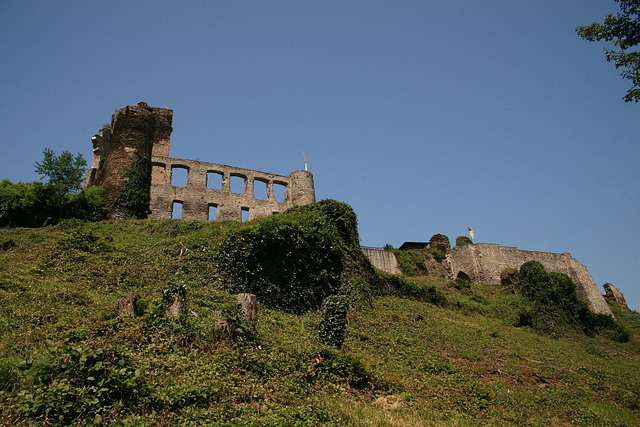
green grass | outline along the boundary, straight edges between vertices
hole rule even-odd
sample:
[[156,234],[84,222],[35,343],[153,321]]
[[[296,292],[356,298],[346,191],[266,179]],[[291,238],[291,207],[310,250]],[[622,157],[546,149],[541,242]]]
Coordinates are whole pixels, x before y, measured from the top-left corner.
[[[544,336],[528,327],[516,327],[518,298],[500,287],[463,284],[434,277],[412,277],[413,288],[435,286],[447,301],[437,305],[400,295],[370,297],[367,304],[356,304],[349,310],[344,345],[340,351],[321,344],[317,335],[320,310],[313,309],[297,315],[260,304],[255,333],[234,344],[213,342],[212,332],[216,316],[235,299],[217,277],[215,265],[210,262],[225,232],[250,225],[149,220],[88,223],[73,221],[38,229],[0,229],[0,244],[12,239],[16,245],[0,252],[0,425],[32,425],[76,424],[121,425],[343,426],[588,425],[620,426],[640,424],[640,314],[613,307],[615,315],[631,333],[629,343],[612,342],[605,334],[593,337],[572,333]],[[92,383],[88,376],[72,379],[72,373],[56,374],[62,388],[35,387],[36,378],[26,370],[25,360],[46,361],[50,366],[70,360],[63,346],[86,347],[85,354],[100,349],[117,355],[127,376],[137,371],[140,381],[111,386],[115,391],[136,392],[130,399],[107,393],[96,403],[87,396],[75,406],[81,413],[69,422],[32,414],[36,402],[66,411],[55,399],[68,382],[75,393]],[[160,306],[167,283],[183,282],[187,286],[190,315],[184,323],[162,317]],[[139,318],[117,317],[116,301],[132,292],[138,293],[144,314]],[[355,265],[354,257],[342,272],[343,284],[361,280],[368,267]],[[88,372],[98,369],[87,360],[76,362]]]

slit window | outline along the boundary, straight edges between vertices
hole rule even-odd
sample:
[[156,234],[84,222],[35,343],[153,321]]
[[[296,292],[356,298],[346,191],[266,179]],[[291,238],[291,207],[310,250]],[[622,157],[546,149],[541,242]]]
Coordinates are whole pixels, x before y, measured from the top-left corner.
[[217,219],[217,205],[209,205],[208,208],[208,221],[216,221]]
[[178,201],[174,201],[172,207],[172,218],[175,219],[181,219],[182,217],[182,213],[183,203]]
[[258,180],[254,180],[254,198],[256,199],[263,200],[267,200],[267,182],[262,181]]
[[249,219],[249,208],[247,208],[243,207],[241,213],[241,222],[247,222]]
[[243,194],[244,194],[245,184],[245,178],[240,176],[231,176],[230,179],[230,191],[234,193]]
[[223,177],[222,173],[214,172],[207,172],[207,188],[210,189],[218,190],[222,190],[222,183]]
[[274,196],[277,202],[282,203],[284,202],[285,198],[286,190],[287,186],[283,184],[275,183],[273,185],[273,190]]
[[171,185],[177,187],[187,187],[188,172],[188,168],[176,167],[172,167]]

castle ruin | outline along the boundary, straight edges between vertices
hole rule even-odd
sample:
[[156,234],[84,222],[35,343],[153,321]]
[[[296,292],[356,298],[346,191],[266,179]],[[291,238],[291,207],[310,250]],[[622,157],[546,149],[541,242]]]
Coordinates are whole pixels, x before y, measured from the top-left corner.
[[[98,185],[103,187],[103,203],[111,219],[126,218],[126,213],[119,211],[115,201],[138,154],[151,159],[150,218],[171,219],[175,204],[182,205],[181,219],[209,221],[211,208],[215,210],[217,220],[242,220],[244,211],[248,220],[282,212],[295,205],[315,203],[314,176],[307,171],[299,170],[286,176],[212,163],[169,157],[169,150],[173,113],[172,109],[151,107],[142,102],[135,106],[127,106],[116,111],[109,126],[103,127],[93,138],[93,159],[83,187]],[[428,269],[435,275],[445,274],[450,279],[462,277],[479,284],[500,284],[500,273],[506,268],[519,268],[524,262],[532,260],[541,262],[547,270],[565,273],[574,281],[578,296],[587,302],[592,311],[612,315],[611,310],[586,267],[566,253],[560,254],[519,250],[511,247],[479,243],[453,248],[442,261],[431,260]],[[400,274],[394,252],[364,248],[364,252],[375,267],[393,274]],[[172,174],[175,169],[187,170],[187,181],[185,186],[172,185]],[[244,180],[243,192],[232,192],[230,183],[232,176]],[[266,186],[266,199],[256,198],[254,186],[257,181]],[[275,198],[274,186],[284,186],[284,198],[281,202]],[[219,188],[211,188],[209,180],[213,177],[219,182]]]
[[[587,268],[576,260],[568,253],[559,254],[555,253],[520,250],[514,247],[505,247],[495,244],[476,243],[467,245],[454,247],[440,264],[449,279],[463,278],[477,284],[497,284],[501,283],[500,274],[505,268],[514,268],[519,269],[526,261],[537,261],[544,265],[547,271],[567,274],[573,281],[576,286],[576,292],[579,297],[588,304],[590,309],[594,312],[612,315],[612,312]],[[364,249],[365,254],[376,268],[394,274],[400,273],[394,253],[390,251],[371,249]],[[441,275],[441,269],[437,269],[434,275]]]
[[[142,102],[135,106],[127,106],[116,111],[109,126],[103,127],[93,138],[93,158],[91,168],[87,174],[84,186],[98,185],[104,187],[103,204],[108,211],[109,218],[116,219],[126,216],[113,204],[125,182],[127,171],[132,167],[137,153],[151,159],[150,218],[171,219],[176,203],[182,206],[181,219],[208,221],[211,216],[210,211],[215,210],[215,220],[241,220],[244,211],[248,220],[282,212],[290,207],[315,202],[313,175],[307,171],[299,170],[286,176],[218,164],[169,157],[169,150],[173,113],[172,109],[151,107]],[[187,173],[186,186],[172,185],[172,174],[175,169],[184,169]],[[232,192],[230,183],[233,176],[244,181],[243,192]],[[261,182],[266,188],[266,200],[256,198],[254,187],[256,182]],[[274,192],[274,186],[284,187],[284,199],[278,202]],[[213,188],[208,181],[216,179],[218,188]]]

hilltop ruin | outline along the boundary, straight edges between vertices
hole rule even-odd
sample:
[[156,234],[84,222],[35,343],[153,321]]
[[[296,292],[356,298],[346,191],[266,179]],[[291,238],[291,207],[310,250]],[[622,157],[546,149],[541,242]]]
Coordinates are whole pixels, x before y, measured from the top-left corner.
[[[440,275],[444,271],[447,278],[452,279],[463,278],[477,284],[500,284],[500,273],[507,268],[514,268],[519,269],[526,261],[537,261],[544,265],[547,271],[560,272],[568,275],[575,283],[577,296],[585,301],[593,312],[613,315],[608,305],[587,268],[576,260],[568,253],[555,253],[520,250],[514,247],[505,247],[495,244],[476,243],[467,245],[454,247],[440,263],[433,260],[431,264],[439,264],[433,275]],[[390,251],[367,248],[364,251],[376,268],[394,274],[400,273],[394,253]]]
[[[176,204],[182,205],[181,218],[206,221],[211,219],[211,210],[215,212],[215,220],[241,220],[244,211],[248,220],[281,212],[294,205],[301,205],[315,202],[313,174],[300,169],[286,176],[212,163],[169,157],[170,138],[172,131],[173,110],[166,108],[154,108],[141,101],[137,106],[129,106],[116,110],[109,126],[105,126],[92,138],[93,146],[92,166],[86,177],[84,186],[98,185],[104,187],[103,204],[112,220],[127,216],[114,204],[125,182],[127,171],[132,167],[137,153],[151,159],[150,218],[172,218]],[[172,174],[175,169],[184,169],[187,173],[186,187],[172,184]],[[255,198],[254,184],[261,181],[266,187],[266,200]],[[233,176],[244,180],[242,193],[231,191],[230,181]],[[284,200],[278,202],[274,193],[274,186],[284,186]],[[217,188],[211,188],[211,180],[217,181]]]

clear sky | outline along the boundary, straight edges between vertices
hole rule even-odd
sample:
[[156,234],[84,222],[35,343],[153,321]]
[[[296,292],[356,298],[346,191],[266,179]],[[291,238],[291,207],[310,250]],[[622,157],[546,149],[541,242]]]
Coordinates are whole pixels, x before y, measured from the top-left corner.
[[640,310],[639,262],[640,227],[640,105],[621,101],[629,85],[604,58],[603,44],[586,42],[575,34],[575,27],[597,21],[620,8],[613,0],[559,0],[285,1],[168,1],[162,0],[64,1],[0,0],[0,159],[1,177],[20,182],[39,179],[33,168],[45,148],[82,154],[90,162],[93,136],[118,108],[144,101],[150,105],[174,109],[171,156],[220,163],[285,175],[303,167],[303,150],[314,177],[318,199],[330,198],[349,203],[357,212],[362,245],[375,246],[427,240],[435,233],[445,233],[453,241],[471,225],[477,241],[548,252],[569,252],[589,270],[600,287],[607,281],[622,289],[632,309]]

